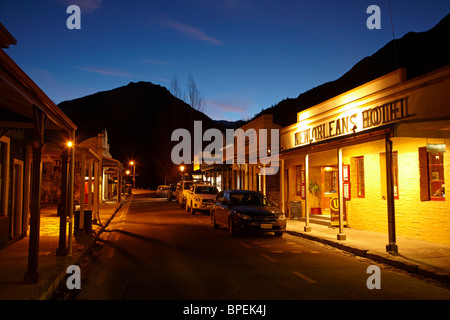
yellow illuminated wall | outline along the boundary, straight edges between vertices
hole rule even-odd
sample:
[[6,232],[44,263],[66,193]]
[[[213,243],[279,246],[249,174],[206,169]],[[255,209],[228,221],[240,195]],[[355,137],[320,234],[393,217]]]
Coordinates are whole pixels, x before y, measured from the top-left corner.
[[[450,158],[449,147],[450,139],[400,138],[394,138],[394,151],[398,151],[398,167],[399,199],[395,199],[396,230],[398,235],[428,241],[450,245],[450,219],[448,218],[450,211],[449,198],[444,201],[420,201],[418,148],[423,147],[430,143],[446,143],[448,152],[444,154],[445,182],[450,181]],[[343,148],[343,163],[351,165],[351,185],[352,197],[348,204],[348,223],[352,228],[387,233],[388,229],[387,222],[387,200],[383,199],[385,189],[380,178],[382,174],[380,162],[380,154],[384,152],[384,140]],[[356,181],[356,169],[353,159],[358,156],[364,156],[365,174],[365,198],[357,198]]]

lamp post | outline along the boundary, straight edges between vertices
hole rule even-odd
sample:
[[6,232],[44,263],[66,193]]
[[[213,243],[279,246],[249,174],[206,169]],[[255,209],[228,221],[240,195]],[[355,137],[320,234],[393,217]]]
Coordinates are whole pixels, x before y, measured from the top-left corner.
[[130,161],[130,165],[133,166],[133,189],[135,189],[135,165],[134,161]]

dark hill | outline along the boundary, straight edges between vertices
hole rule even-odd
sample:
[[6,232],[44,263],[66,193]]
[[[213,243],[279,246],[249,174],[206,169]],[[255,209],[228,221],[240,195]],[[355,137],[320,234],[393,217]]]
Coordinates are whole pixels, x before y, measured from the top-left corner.
[[[416,33],[410,32],[399,39],[392,40],[374,54],[361,60],[339,79],[321,85],[301,94],[296,98],[285,99],[275,105],[260,112],[255,118],[262,114],[270,113],[274,115],[274,122],[284,126],[290,125],[296,122],[297,113],[349,90],[400,68],[406,68],[406,73],[408,80],[431,71],[450,64],[450,47],[447,42],[450,37],[450,13],[435,26],[426,32]],[[397,52],[397,60],[394,52]]]
[[136,186],[141,187],[155,187],[160,184],[173,182],[177,174],[177,169],[171,160],[171,153],[172,147],[179,142],[171,142],[171,133],[178,128],[185,128],[192,132],[194,120],[202,120],[203,131],[209,128],[221,128],[217,123],[202,113],[195,110],[182,101],[174,97],[166,88],[147,82],[132,83],[109,91],[101,92],[77,99],[60,103],[59,106],[79,127],[76,134],[79,141],[98,134],[103,129],[107,129],[111,155],[126,166],[131,159],[136,160]]

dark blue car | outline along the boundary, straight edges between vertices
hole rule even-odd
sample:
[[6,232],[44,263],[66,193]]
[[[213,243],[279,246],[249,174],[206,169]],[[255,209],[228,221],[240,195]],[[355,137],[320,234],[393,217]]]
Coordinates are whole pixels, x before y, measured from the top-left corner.
[[211,220],[211,224],[215,229],[221,225],[227,226],[230,235],[234,235],[240,231],[273,232],[277,236],[282,236],[286,229],[286,218],[284,214],[267,199],[264,195],[257,191],[241,190],[227,190],[219,193],[210,212]]

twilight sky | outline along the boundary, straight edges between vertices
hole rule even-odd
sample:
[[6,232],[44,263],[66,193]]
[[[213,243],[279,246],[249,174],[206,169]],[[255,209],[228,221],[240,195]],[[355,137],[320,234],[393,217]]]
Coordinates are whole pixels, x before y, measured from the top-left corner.
[[[293,98],[306,91],[323,83],[337,79],[363,58],[374,53],[392,39],[388,0],[306,0],[166,0],[162,1],[142,0],[0,0],[0,20],[16,39],[18,44],[5,50],[16,62],[44,91],[55,103],[126,85],[131,82],[146,81],[170,88],[171,79],[176,77],[184,90],[188,75],[192,75],[206,102],[205,113],[213,119],[237,120],[250,118],[264,108],[269,107],[288,97]],[[450,0],[390,0],[395,37],[400,38],[409,31],[420,32],[430,29],[450,12]],[[81,30],[69,30],[65,24],[70,15],[65,12],[71,3],[81,7]],[[371,4],[381,8],[381,29],[368,30],[365,23],[370,16],[366,11]]]

